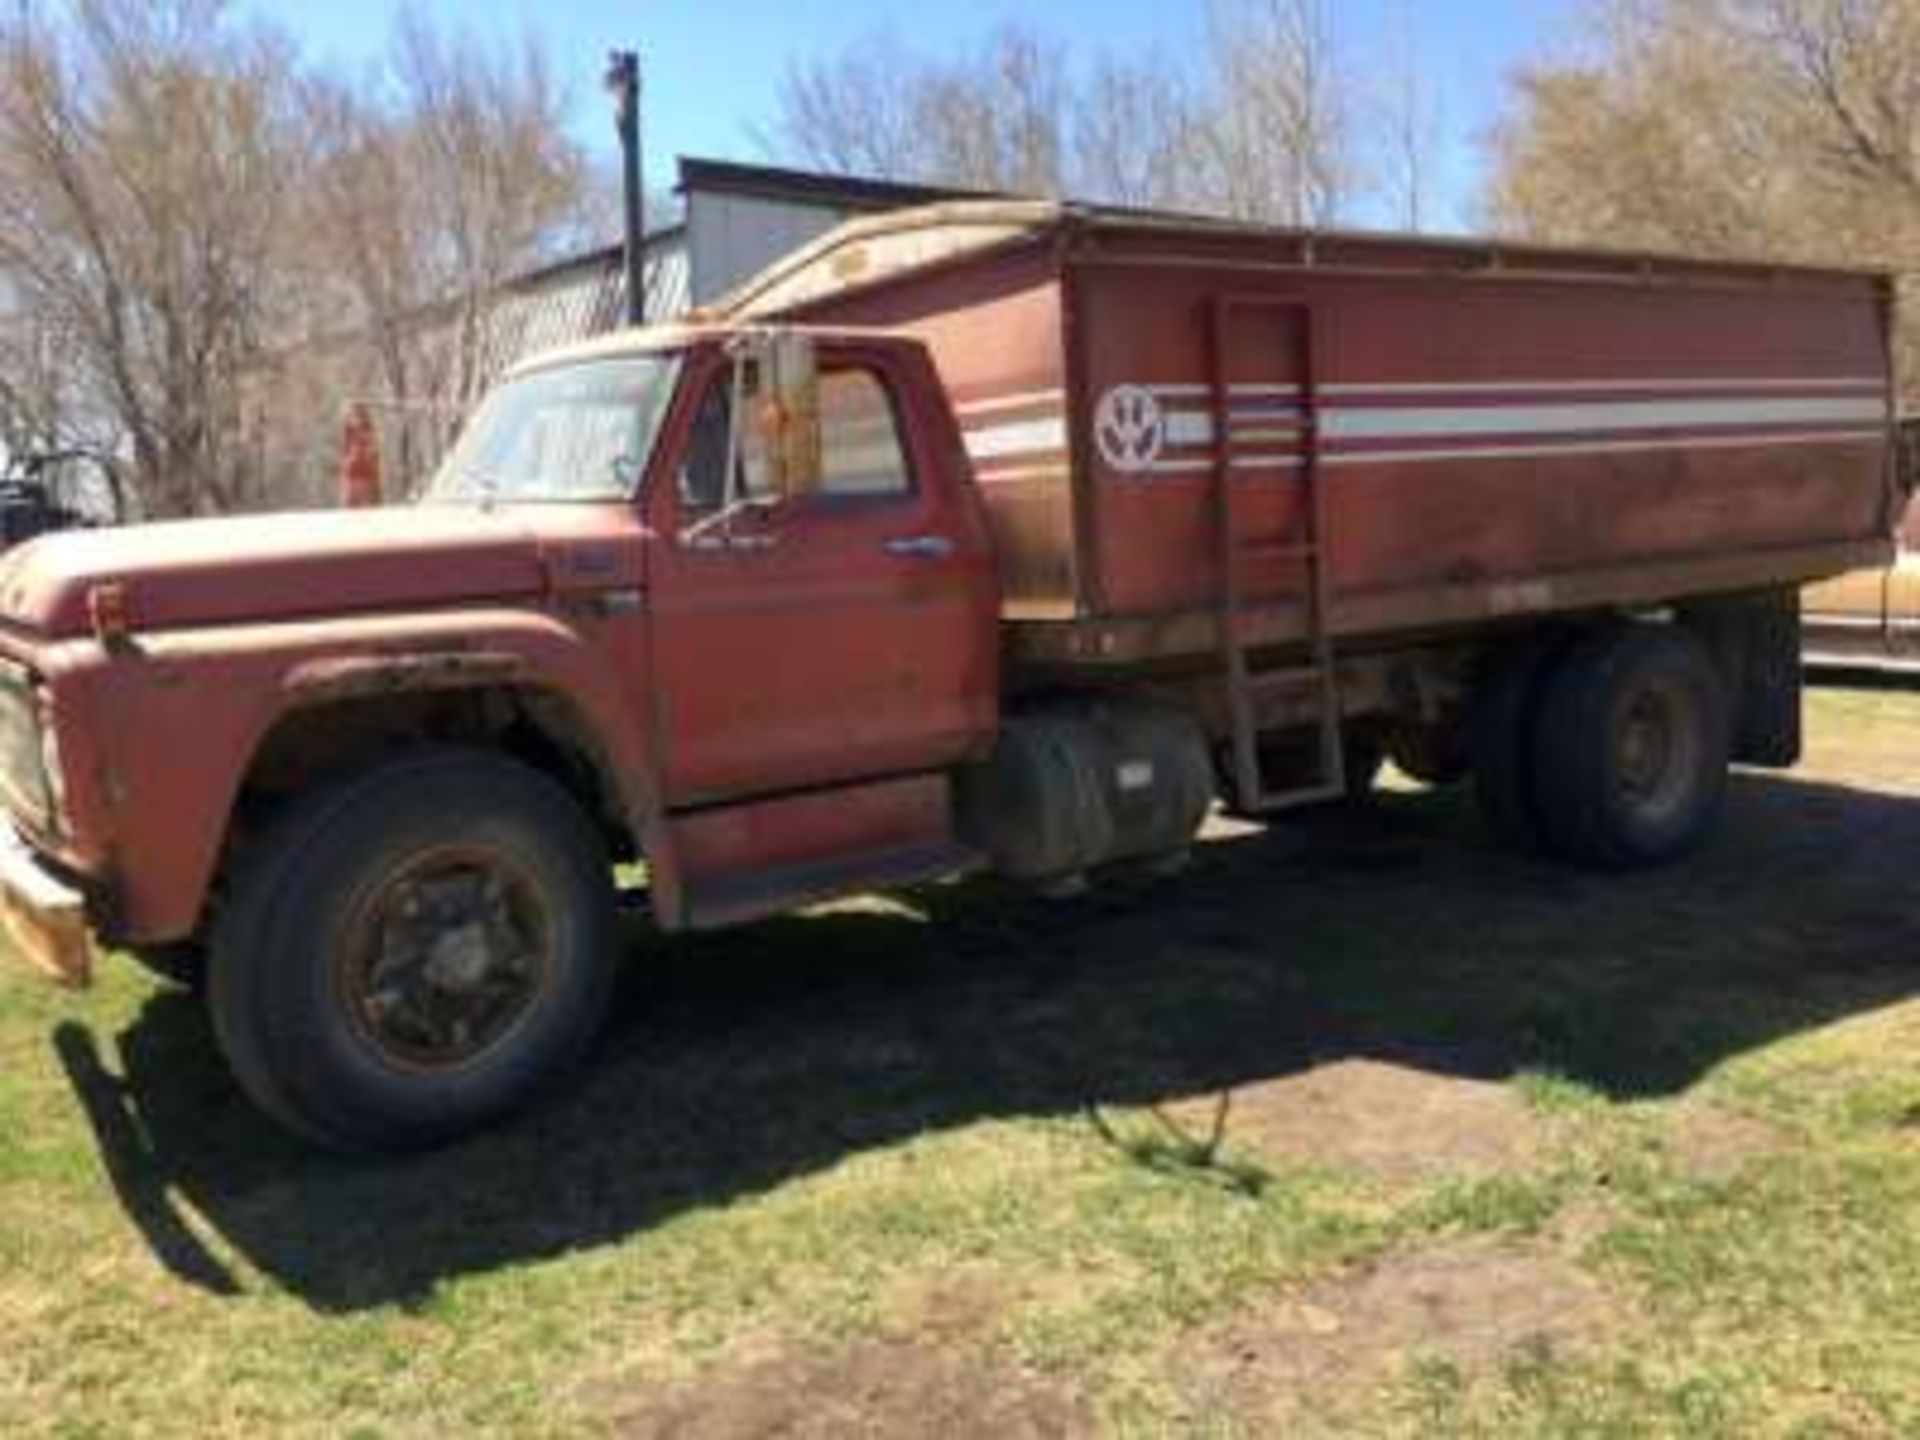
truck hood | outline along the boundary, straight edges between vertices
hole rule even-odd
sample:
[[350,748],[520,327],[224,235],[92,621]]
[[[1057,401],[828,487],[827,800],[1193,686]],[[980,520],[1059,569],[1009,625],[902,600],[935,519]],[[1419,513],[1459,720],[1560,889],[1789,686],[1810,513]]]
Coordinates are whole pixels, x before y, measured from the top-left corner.
[[417,506],[361,511],[323,511],[169,522],[43,536],[0,557],[0,619],[58,638],[81,634],[90,629],[89,592],[100,583],[117,582],[125,588],[128,612],[135,631],[430,605],[538,594],[548,581],[541,539],[521,512],[445,506]]

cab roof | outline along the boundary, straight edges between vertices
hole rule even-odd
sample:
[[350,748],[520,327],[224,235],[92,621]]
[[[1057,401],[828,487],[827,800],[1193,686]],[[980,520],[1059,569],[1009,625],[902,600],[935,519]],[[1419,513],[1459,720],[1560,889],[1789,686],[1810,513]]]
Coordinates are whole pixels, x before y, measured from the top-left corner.
[[[559,365],[685,349],[702,342],[712,342],[768,328],[767,324],[698,315],[684,320],[638,327],[627,327],[592,338],[537,352],[519,361],[508,370],[503,378],[510,379],[530,372]],[[841,325],[782,324],[782,332],[809,334],[821,340],[865,340],[901,338],[876,329]]]

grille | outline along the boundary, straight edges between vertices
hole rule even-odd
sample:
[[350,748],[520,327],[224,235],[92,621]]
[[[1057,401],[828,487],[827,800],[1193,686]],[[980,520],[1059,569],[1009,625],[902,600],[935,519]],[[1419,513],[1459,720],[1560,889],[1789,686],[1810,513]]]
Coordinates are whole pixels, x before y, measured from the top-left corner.
[[16,666],[0,663],[0,801],[10,813],[37,829],[44,828],[51,818],[52,802],[39,730],[39,713],[31,679],[26,671]]

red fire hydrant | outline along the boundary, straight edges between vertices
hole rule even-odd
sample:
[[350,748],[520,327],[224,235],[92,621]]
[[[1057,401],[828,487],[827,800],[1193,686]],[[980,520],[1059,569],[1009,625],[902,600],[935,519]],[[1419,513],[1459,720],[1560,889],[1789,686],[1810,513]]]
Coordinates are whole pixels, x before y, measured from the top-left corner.
[[364,404],[356,402],[347,407],[343,427],[340,475],[340,498],[343,505],[349,507],[373,507],[382,504],[381,459],[378,434],[368,409]]

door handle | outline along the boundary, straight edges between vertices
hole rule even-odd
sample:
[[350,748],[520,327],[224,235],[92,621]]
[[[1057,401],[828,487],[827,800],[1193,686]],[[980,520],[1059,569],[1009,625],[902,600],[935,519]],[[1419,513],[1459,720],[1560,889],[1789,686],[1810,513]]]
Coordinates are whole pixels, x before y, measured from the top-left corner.
[[883,542],[883,548],[887,554],[901,557],[931,559],[949,558],[954,552],[954,542],[948,537],[936,535],[920,535],[916,536],[891,538]]

